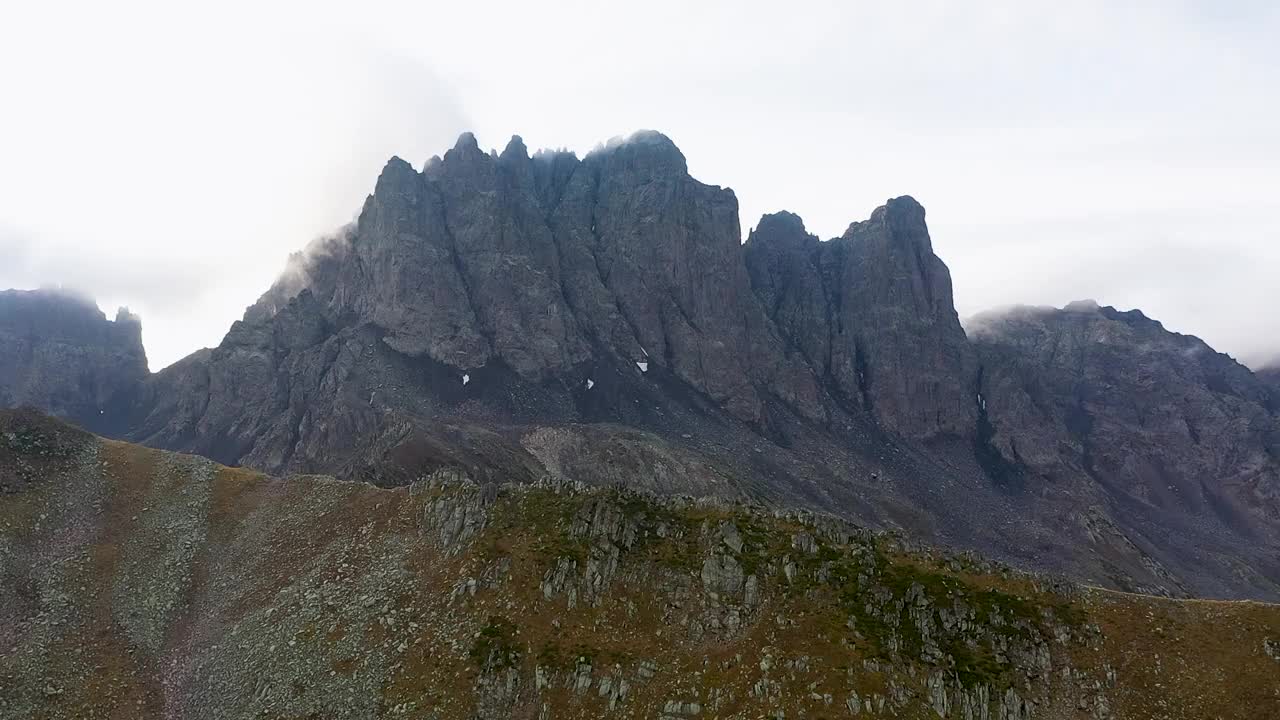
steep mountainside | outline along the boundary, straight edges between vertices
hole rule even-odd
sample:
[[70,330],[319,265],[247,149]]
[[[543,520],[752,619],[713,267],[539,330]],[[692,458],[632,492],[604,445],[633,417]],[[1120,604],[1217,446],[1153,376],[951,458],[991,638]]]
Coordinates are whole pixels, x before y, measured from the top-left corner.
[[1280,598],[1280,516],[1275,394],[1234,361],[1150,321],[1116,320],[1104,309],[1086,332],[1072,322],[1029,322],[1020,312],[985,324],[1006,330],[968,339],[954,309],[949,271],[933,250],[922,207],[910,197],[893,199],[835,239],[821,243],[789,212],[766,216],[742,246],[734,193],[690,178],[684,157],[667,137],[649,132],[603,146],[581,159],[563,152],[529,154],[517,137],[501,152],[484,153],[470,134],[420,171],[392,158],[353,226],[308,247],[214,349],[203,351],[132,386],[124,412],[107,414],[103,433],[279,474],[322,472],[394,487],[445,469],[510,482],[568,481],[649,489],[829,511],[855,521],[1115,588],[1173,595]]
[[875,717],[1048,720],[1265,718],[1280,715],[1280,607],[1249,602],[1178,601],[1092,589],[1020,573],[970,555],[943,554],[825,516],[558,483],[477,485],[463,474],[443,471],[395,490],[311,475],[282,481],[209,461],[96,438],[32,412],[0,412],[0,676],[0,718],[234,717],[417,718],[602,717],[690,718]]
[[834,394],[878,418],[886,427],[908,437],[963,436],[973,431],[977,409],[965,380],[972,374],[973,357],[954,307],[950,275],[944,263],[933,253],[922,207],[913,198],[905,197],[889,201],[865,222],[853,223],[842,237],[824,243],[806,232],[800,217],[785,212],[763,217],[745,245],[744,256],[756,293],[788,340],[803,353],[810,366]]
[[[397,158],[388,163],[354,227],[297,258],[291,271],[250,311],[215,354],[215,364],[237,367],[231,376],[258,378],[249,408],[262,407],[264,389],[275,394],[257,419],[211,418],[220,408],[198,408],[201,417],[171,417],[168,411],[146,420],[133,436],[167,446],[176,432],[193,429],[190,448],[275,471],[307,467],[320,458],[307,447],[342,448],[306,418],[292,387],[300,376],[342,359],[341,345],[325,348],[321,359],[294,360],[344,333],[366,333],[381,353],[391,350],[398,359],[459,387],[416,393],[436,397],[477,393],[462,384],[522,386],[529,397],[510,413],[540,420],[621,420],[651,411],[638,386],[666,385],[661,394],[681,396],[777,440],[794,421],[850,428],[869,414],[908,438],[963,434],[973,427],[973,403],[938,378],[965,376],[970,355],[953,308],[946,268],[931,252],[920,206],[909,199],[892,202],[866,222],[851,226],[846,245],[855,249],[836,285],[848,289],[848,331],[819,374],[779,333],[756,298],[739,243],[736,201],[731,192],[689,178],[683,156],[666,137],[651,132],[601,149],[581,161],[564,153],[529,155],[517,137],[500,156],[482,153],[470,135],[419,174]],[[399,402],[369,389],[352,408],[325,414],[361,426],[380,424],[378,407]],[[866,268],[901,261],[904,272],[866,277]],[[299,362],[271,389],[267,375],[279,372],[281,363]],[[290,405],[289,434],[275,426],[285,405]],[[948,412],[939,420],[934,394],[947,394]],[[918,351],[936,333],[940,337],[933,357]]]
[[114,322],[109,321],[92,301],[60,290],[14,291],[0,291],[0,407],[35,406],[89,428],[104,431],[120,425],[119,404],[127,403],[135,387],[148,375],[147,362],[141,340],[141,327],[137,318],[121,307]]
[[1077,496],[1108,505],[1128,519],[1136,531],[1131,538],[1148,546],[1175,547],[1206,565],[1236,565],[1243,576],[1255,571],[1265,578],[1280,578],[1280,559],[1272,552],[1250,557],[1250,537],[1273,549],[1280,517],[1280,405],[1275,394],[1249,370],[1193,337],[1172,333],[1138,311],[1123,312],[1082,301],[1061,309],[1025,307],[976,318],[969,324],[982,368],[979,383],[983,429],[978,440],[993,478],[1030,492],[1046,486],[1064,487]]
[[1270,365],[1258,371],[1257,376],[1271,387],[1275,393],[1280,394],[1280,365]]

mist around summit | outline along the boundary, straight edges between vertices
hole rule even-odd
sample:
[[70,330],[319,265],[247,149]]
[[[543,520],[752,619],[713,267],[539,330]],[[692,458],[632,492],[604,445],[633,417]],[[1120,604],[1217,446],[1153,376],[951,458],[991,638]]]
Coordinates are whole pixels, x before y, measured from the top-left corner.
[[0,720],[160,717],[368,720],[728,719],[1195,720],[1280,717],[1280,361],[1280,244],[1277,9],[1265,3],[787,3],[516,4],[503,2],[181,6],[130,0],[109,6],[22,5],[0,27],[5,106],[0,125]]

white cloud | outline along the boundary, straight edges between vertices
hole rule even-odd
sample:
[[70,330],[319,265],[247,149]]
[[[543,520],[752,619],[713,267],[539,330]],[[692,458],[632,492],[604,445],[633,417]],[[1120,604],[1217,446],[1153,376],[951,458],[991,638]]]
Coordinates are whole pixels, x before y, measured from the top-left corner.
[[582,154],[607,138],[653,127],[675,139],[699,179],[733,187],[741,202],[744,231],[764,212],[787,208],[802,215],[811,231],[829,238],[891,196],[910,193],[927,206],[936,249],[952,267],[961,313],[1013,302],[1061,304],[1081,296],[1132,307],[1248,359],[1280,345],[1280,284],[1271,280],[1280,233],[1280,144],[1273,131],[1280,122],[1280,9],[1268,3],[1154,2],[934,2],[911,3],[423,3],[224,5],[197,17],[164,4],[25,4],[0,28],[0,62],[8,69],[0,131],[0,227],[18,227],[28,261],[0,265],[0,286],[76,281],[106,304],[127,303],[142,314],[154,367],[213,342],[280,270],[288,253],[351,219],[385,159],[395,153],[419,165],[470,128],[488,148],[519,132],[531,147],[568,147]]

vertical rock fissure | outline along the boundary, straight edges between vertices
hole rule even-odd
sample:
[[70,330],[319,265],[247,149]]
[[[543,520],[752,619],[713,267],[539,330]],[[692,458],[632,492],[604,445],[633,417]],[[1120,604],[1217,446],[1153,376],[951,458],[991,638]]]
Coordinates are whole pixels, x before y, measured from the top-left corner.
[[868,413],[874,414],[875,409],[871,392],[871,371],[861,339],[855,339],[854,343],[856,383],[865,409]]
[[989,417],[986,400],[987,392],[985,385],[985,366],[979,365],[977,369],[974,393],[974,400],[976,407],[976,423],[973,443],[975,459],[993,483],[1007,491],[1021,491],[1025,485],[1021,470],[1018,465],[1005,457],[995,443],[996,427]]

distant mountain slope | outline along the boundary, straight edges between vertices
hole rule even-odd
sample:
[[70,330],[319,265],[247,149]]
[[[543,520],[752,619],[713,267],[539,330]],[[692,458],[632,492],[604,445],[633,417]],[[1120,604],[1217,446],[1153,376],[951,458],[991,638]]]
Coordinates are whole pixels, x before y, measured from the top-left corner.
[[1276,393],[1280,395],[1280,365],[1270,365],[1260,370],[1257,374],[1259,378],[1273,388]]
[[[1262,585],[1280,579],[1280,560],[1272,551],[1280,521],[1280,405],[1268,387],[1248,369],[1193,337],[1172,333],[1138,311],[1123,312],[1082,301],[1061,309],[1024,307],[977,317],[968,324],[980,362],[983,432],[978,439],[992,476],[1022,492],[1040,493],[1051,487],[1079,498],[1082,524],[1094,524],[1097,511],[1122,518],[1130,540],[1154,551],[1183,555],[1194,565],[1251,567]],[[1253,555],[1257,540],[1267,550]]]
[[1280,714],[1280,607],[1255,603],[1175,601],[1082,588],[1015,572],[972,555],[950,556],[820,516],[561,484],[477,485],[459,473],[443,472],[396,490],[314,476],[281,481],[205,460],[98,439],[33,413],[0,412],[0,476],[10,479],[0,496],[0,718],[217,717],[436,718],[581,717],[924,717],[1029,720],[1061,718],[1263,718]]
[[149,374],[138,319],[122,308],[111,323],[92,301],[60,290],[14,291],[0,291],[0,407],[35,406],[93,429],[108,430],[121,424],[119,404],[126,403],[134,388]]
[[[830,511],[855,521],[1119,589],[1175,595],[1280,598],[1280,516],[1275,393],[1239,364],[1142,317],[1090,306],[985,318],[988,331],[966,335],[954,308],[949,270],[933,250],[922,206],[910,197],[891,199],[837,238],[821,243],[789,212],[766,216],[742,246],[733,192],[690,178],[684,156],[665,135],[649,132],[608,144],[580,159],[569,153],[529,153],[517,137],[501,152],[484,153],[470,134],[419,172],[397,157],[388,162],[354,225],[307,248],[216,346],[131,385],[122,411],[105,413],[104,434],[278,473],[322,472],[390,487],[446,469],[506,481],[581,481]],[[26,383],[19,367],[6,382]]]

